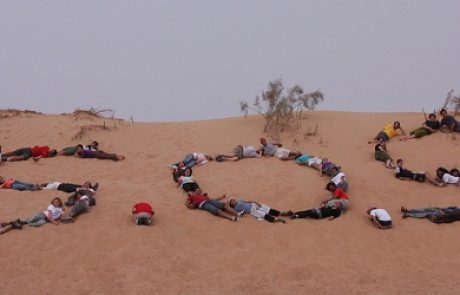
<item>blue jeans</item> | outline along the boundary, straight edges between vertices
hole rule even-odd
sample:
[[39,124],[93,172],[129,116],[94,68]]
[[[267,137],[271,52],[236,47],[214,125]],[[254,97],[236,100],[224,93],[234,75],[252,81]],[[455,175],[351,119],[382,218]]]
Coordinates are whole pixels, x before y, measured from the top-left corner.
[[216,200],[210,200],[206,201],[202,204],[200,209],[207,211],[213,214],[214,215],[218,215],[220,211],[224,210],[224,208],[225,206],[223,202]]
[[36,189],[36,185],[19,181],[14,181],[14,182],[11,187],[11,189],[22,191],[27,190],[31,191],[35,191]]
[[42,212],[39,212],[34,216],[30,218],[27,219],[26,222],[29,226],[38,227],[47,223],[47,219],[46,215]]
[[187,168],[191,168],[196,165],[196,162],[193,156],[193,154],[189,154],[184,158],[183,162],[185,167]]

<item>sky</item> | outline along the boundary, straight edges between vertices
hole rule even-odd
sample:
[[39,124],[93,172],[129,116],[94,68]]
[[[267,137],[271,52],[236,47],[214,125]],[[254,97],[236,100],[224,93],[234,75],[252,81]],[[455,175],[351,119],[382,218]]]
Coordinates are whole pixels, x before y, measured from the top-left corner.
[[250,102],[265,89],[270,80],[282,79],[287,88],[297,83],[307,92],[319,89],[325,94],[325,101],[318,106],[319,110],[390,112],[431,110],[441,105],[448,91],[453,88],[460,95],[460,1],[394,0],[304,1],[240,0],[225,1],[215,0],[151,0],[147,1],[89,0],[69,1],[63,0],[19,1],[0,1],[0,108],[28,109],[49,113],[71,112],[77,108],[113,108],[117,117],[126,118],[133,117],[135,121],[176,121],[218,118],[241,115],[238,102],[245,100]]

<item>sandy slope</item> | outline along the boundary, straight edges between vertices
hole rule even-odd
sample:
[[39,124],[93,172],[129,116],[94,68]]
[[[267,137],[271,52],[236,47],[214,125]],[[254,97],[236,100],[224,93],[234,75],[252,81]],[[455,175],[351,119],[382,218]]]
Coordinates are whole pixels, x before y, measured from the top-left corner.
[[[258,144],[262,122],[257,117],[178,123],[108,123],[119,127],[111,131],[91,131],[81,141],[97,139],[104,150],[117,152],[127,156],[127,161],[117,162],[60,157],[35,162],[7,163],[0,167],[0,175],[32,182],[57,180],[70,182],[99,181],[98,205],[73,224],[56,226],[48,224],[38,229],[27,228],[0,236],[1,294],[288,294],[458,294],[460,278],[459,224],[435,225],[425,220],[401,219],[399,209],[401,205],[412,207],[460,205],[460,189],[454,187],[438,188],[425,184],[398,181],[381,163],[373,160],[373,146],[366,143],[385,124],[398,118],[408,130],[423,122],[420,114],[376,114],[329,112],[315,112],[303,124],[305,129],[318,123],[320,135],[303,140],[300,135],[287,134],[282,143],[291,148],[296,135],[299,139],[298,149],[315,154],[324,155],[342,165],[350,180],[351,211],[334,221],[294,220],[285,225],[262,222],[246,217],[236,223],[216,218],[206,212],[187,210],[183,204],[185,195],[173,185],[167,165],[191,151],[205,151],[213,154],[231,150],[235,144]],[[326,195],[324,188],[327,178],[321,178],[316,171],[287,162],[266,158],[235,163],[210,163],[195,169],[194,174],[203,188],[214,196],[226,193],[231,196],[255,199],[279,209],[304,209],[316,206]],[[24,115],[19,117],[0,119],[0,142],[4,151],[23,146],[46,144],[60,148],[72,143],[71,138],[82,124],[97,124],[101,121],[75,120],[67,116]],[[394,158],[403,157],[409,169],[433,171],[439,165],[460,167],[460,137],[455,141],[442,133],[406,142],[393,141],[387,146]],[[45,208],[52,197],[66,195],[50,191],[28,192],[0,190],[0,216],[2,221],[31,215]],[[141,199],[152,203],[157,213],[154,227],[136,227],[129,219],[132,204]],[[396,228],[388,231],[378,231],[368,223],[364,211],[370,205],[386,207],[393,217]]]

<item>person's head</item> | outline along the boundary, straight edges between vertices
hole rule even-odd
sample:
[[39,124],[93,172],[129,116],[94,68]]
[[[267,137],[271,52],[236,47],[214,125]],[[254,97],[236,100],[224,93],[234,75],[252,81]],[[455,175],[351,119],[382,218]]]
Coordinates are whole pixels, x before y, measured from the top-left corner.
[[265,138],[260,138],[260,142],[264,147],[267,143],[267,142]]
[[86,181],[83,185],[84,188],[89,189],[93,186],[92,185],[90,181]]
[[83,145],[81,144],[79,144],[76,146],[77,152],[79,152],[83,151]]
[[63,203],[61,199],[58,197],[56,197],[52,199],[51,204],[55,207],[57,207],[62,208],[63,207]]
[[444,174],[448,173],[450,172],[446,169],[442,167],[439,167],[436,171],[436,173],[437,177],[442,178]]
[[233,198],[232,197],[229,201],[229,206],[233,208],[237,205],[237,200]]
[[371,207],[367,209],[366,212],[369,216],[371,214],[369,213],[373,210],[378,209],[375,207]]
[[403,160],[402,159],[398,159],[396,162],[396,163],[398,167],[402,167],[403,164]]
[[186,168],[184,171],[184,176],[188,176],[187,177],[192,175],[192,169],[190,168]]
[[96,141],[92,141],[91,146],[91,148],[96,149],[98,149],[98,142]]
[[332,176],[334,176],[338,174],[339,173],[339,169],[335,166],[331,168],[331,172]]
[[57,150],[55,149],[53,149],[48,152],[48,157],[53,157],[57,155]]
[[337,188],[336,184],[335,183],[331,181],[332,182],[329,182],[326,186],[326,190],[331,191],[329,192],[334,192]]
[[446,109],[442,109],[440,112],[440,114],[444,119],[447,115],[447,110]]
[[458,177],[460,176],[460,171],[457,169],[455,168],[450,170],[450,174],[453,176]]
[[436,121],[436,119],[437,119],[435,114],[434,113],[430,113],[428,117],[429,120],[432,121]]
[[394,129],[398,129],[401,128],[401,125],[399,121],[394,121],[393,125]]

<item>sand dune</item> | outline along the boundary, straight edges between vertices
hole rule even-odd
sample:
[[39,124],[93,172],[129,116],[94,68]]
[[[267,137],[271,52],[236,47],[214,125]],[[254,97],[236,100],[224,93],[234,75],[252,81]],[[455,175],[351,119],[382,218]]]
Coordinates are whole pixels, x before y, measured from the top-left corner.
[[[0,236],[1,294],[325,294],[458,294],[460,280],[459,223],[436,225],[426,220],[401,219],[399,209],[402,205],[409,207],[460,205],[460,189],[456,187],[437,188],[428,184],[398,181],[382,163],[373,160],[373,145],[366,144],[386,123],[399,120],[407,131],[423,122],[422,115],[413,113],[381,114],[333,112],[314,112],[303,123],[303,128],[319,126],[319,135],[305,139],[299,134],[286,134],[282,142],[288,147],[293,147],[295,136],[300,139],[296,148],[302,151],[325,156],[342,166],[350,181],[351,210],[337,220],[296,220],[283,224],[271,224],[246,217],[235,223],[215,217],[205,212],[188,210],[183,204],[185,196],[173,183],[167,166],[193,150],[214,154],[231,150],[237,144],[258,144],[263,122],[257,117],[173,123],[134,123],[105,120],[113,129],[88,131],[80,140],[71,140],[80,127],[87,124],[101,124],[105,119],[86,119],[74,120],[71,116],[30,114],[0,119],[0,143],[4,152],[19,147],[45,144],[59,148],[96,138],[103,150],[120,153],[127,157],[126,161],[118,162],[62,157],[0,165],[0,175],[31,182],[43,182],[55,180],[79,183],[88,180],[99,181],[98,204],[72,224],[50,225],[13,231]],[[317,171],[272,158],[264,158],[230,163],[211,162],[194,170],[194,175],[202,187],[213,197],[225,193],[230,196],[258,200],[279,209],[305,209],[317,206],[327,195],[324,187],[329,178],[319,177]],[[455,140],[444,134],[435,134],[425,138],[403,142],[392,140],[387,146],[393,158],[404,158],[406,166],[413,170],[433,171],[437,166],[460,167],[460,136]],[[66,196],[56,191],[22,192],[0,189],[0,221],[26,217],[46,208],[53,196]],[[142,199],[151,202],[156,212],[153,227],[135,226],[130,219],[131,206]],[[365,210],[372,205],[386,208],[394,218],[395,228],[387,231],[376,230],[367,220]]]

